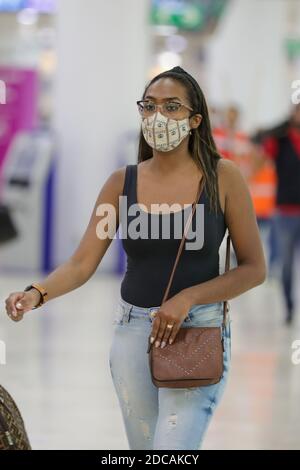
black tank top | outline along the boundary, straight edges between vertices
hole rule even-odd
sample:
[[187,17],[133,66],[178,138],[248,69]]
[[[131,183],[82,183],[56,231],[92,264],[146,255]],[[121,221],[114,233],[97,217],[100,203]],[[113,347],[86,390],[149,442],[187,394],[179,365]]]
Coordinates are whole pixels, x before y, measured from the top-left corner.
[[[131,204],[137,204],[137,164],[133,165],[127,165],[123,193],[127,199],[120,209],[120,223],[122,243],[127,256],[127,268],[121,284],[121,297],[126,301],[134,305],[142,307],[151,307],[161,305],[162,299],[167,286],[180,243],[184,227],[192,206],[188,206],[177,213],[163,214],[154,214],[141,210],[130,213],[129,208]],[[208,197],[204,188],[197,203],[204,204],[204,240],[200,249],[186,249],[187,241],[193,241],[192,237],[186,241],[178,263],[168,297],[168,299],[185,288],[207,281],[219,275],[219,248],[226,231],[226,225],[224,215],[218,200],[218,213],[210,210]],[[133,221],[138,230],[143,224],[144,230],[137,239],[130,229],[130,225],[138,214],[140,222],[139,228]],[[170,220],[170,236],[164,239],[162,231],[164,217],[168,219],[166,226]],[[175,231],[174,217],[180,217],[181,234]],[[151,227],[159,227],[159,235],[155,240],[151,235]],[[195,213],[192,220],[191,229],[195,234],[196,224]],[[128,219],[125,224],[124,216]]]

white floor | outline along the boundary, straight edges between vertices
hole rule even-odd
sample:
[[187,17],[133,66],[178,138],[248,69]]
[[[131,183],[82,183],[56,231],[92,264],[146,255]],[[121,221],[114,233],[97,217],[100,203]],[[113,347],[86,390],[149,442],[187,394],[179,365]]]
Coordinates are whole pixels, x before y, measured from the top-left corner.
[[[128,449],[120,411],[110,375],[108,357],[113,328],[112,321],[120,288],[120,278],[96,275],[82,287],[64,296],[53,300],[40,309],[28,313],[23,322],[15,323],[6,317],[3,301],[11,291],[20,290],[41,276],[2,276],[0,278],[0,339],[6,343],[6,365],[0,365],[0,383],[10,391],[21,409],[34,449]],[[300,339],[300,303],[294,327],[282,326],[282,302],[278,284],[273,280],[231,301],[232,335],[232,366],[230,379],[222,402],[217,410],[205,440],[204,449],[300,449],[300,365],[293,365],[291,360],[293,340]]]

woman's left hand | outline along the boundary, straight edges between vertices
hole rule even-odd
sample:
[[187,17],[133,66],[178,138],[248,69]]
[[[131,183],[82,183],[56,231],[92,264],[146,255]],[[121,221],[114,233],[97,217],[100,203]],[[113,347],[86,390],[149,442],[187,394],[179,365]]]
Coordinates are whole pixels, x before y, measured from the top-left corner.
[[[164,302],[156,312],[155,318],[153,321],[153,325],[150,337],[150,341],[152,344],[155,340],[155,347],[164,347],[169,341],[170,345],[174,341],[178,331],[182,323],[186,317],[191,306],[185,294],[182,292]],[[168,328],[167,325],[172,325],[172,328]]]

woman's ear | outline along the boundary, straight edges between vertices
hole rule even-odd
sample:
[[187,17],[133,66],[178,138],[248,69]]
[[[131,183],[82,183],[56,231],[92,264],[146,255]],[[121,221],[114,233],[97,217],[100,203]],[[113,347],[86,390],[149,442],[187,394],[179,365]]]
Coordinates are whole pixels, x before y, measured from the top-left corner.
[[189,119],[191,120],[190,123],[191,129],[196,129],[201,123],[202,119],[202,115],[200,114],[195,114]]

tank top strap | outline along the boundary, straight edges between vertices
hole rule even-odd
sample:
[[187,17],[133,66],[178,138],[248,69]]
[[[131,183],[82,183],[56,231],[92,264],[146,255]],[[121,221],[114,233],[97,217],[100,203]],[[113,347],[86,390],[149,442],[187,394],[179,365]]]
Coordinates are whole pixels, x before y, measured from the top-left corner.
[[123,190],[123,195],[127,196],[128,205],[136,203],[136,196],[137,174],[137,164],[128,164],[126,167],[125,178]]

